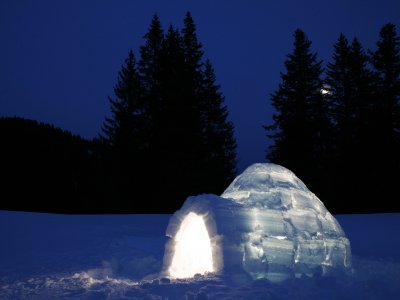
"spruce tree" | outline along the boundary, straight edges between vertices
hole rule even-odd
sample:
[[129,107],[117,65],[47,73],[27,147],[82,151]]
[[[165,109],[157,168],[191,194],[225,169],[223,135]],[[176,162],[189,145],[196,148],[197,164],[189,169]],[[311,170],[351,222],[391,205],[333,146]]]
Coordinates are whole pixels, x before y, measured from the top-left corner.
[[378,95],[381,111],[381,120],[382,135],[384,138],[383,142],[386,149],[395,149],[400,142],[400,38],[396,32],[396,28],[394,24],[388,23],[382,27],[380,34],[380,38],[377,44],[377,50],[372,53],[372,62],[377,74],[377,97]]
[[156,88],[159,83],[158,77],[159,71],[159,59],[160,53],[164,39],[164,34],[159,18],[157,14],[155,14],[152,19],[149,28],[148,32],[144,35],[145,43],[144,45],[140,47],[140,52],[139,71],[143,81],[146,92],[151,94]]
[[148,142],[146,151],[141,158],[143,167],[140,174],[142,181],[141,189],[146,191],[147,205],[151,213],[155,208],[154,202],[157,198],[160,192],[158,188],[161,177],[159,176],[161,168],[159,162],[160,158],[160,147],[159,140],[160,132],[158,129],[163,126],[160,124],[161,106],[162,103],[161,98],[160,84],[161,80],[160,59],[160,55],[164,38],[164,32],[157,14],[152,17],[147,33],[143,36],[144,40],[144,44],[139,48],[140,57],[138,64],[138,71],[142,89],[143,108],[146,112],[146,122],[144,128],[141,129]]
[[317,60],[317,54],[311,52],[311,42],[306,36],[304,32],[299,29],[294,32],[294,48],[293,53],[289,54],[285,62],[286,72],[281,74],[281,83],[277,91],[272,94],[272,103],[276,111],[273,116],[274,124],[264,127],[268,132],[267,136],[274,140],[274,145],[270,147],[267,157],[270,161],[280,164],[292,170],[309,185],[312,190],[320,191],[319,180],[312,180],[318,176],[323,175],[322,170],[324,146],[323,141],[326,137],[329,126],[326,109],[320,91],[322,84],[320,77],[322,72],[321,66],[322,62]]
[[216,84],[216,78],[214,70],[209,60],[205,61],[204,77],[201,92],[200,108],[202,113],[201,117],[203,133],[203,145],[206,156],[203,166],[208,182],[209,189],[207,192],[220,194],[230,184],[236,175],[236,142],[234,136],[234,129],[233,125],[228,119],[228,111],[227,107],[224,103],[224,98],[222,94],[219,90],[220,86]]
[[[198,175],[199,191],[211,193],[221,193],[234,178],[236,174],[236,142],[233,133],[233,124],[228,121],[228,111],[222,94],[219,90],[220,88],[216,83],[216,78],[214,70],[210,61],[202,59],[204,54],[201,43],[198,40],[196,26],[190,13],[187,12],[184,22],[184,27],[182,30],[184,52],[187,71],[187,84],[191,87],[192,97],[195,100],[193,104],[198,114],[198,118],[200,129],[198,148],[199,153],[197,167],[199,171]],[[207,189],[201,191],[203,185]]]
[[[350,96],[353,107],[350,113],[352,119],[354,131],[352,148],[344,149],[351,155],[347,161],[352,177],[348,178],[346,189],[344,191],[352,199],[347,204],[355,209],[361,206],[360,199],[371,199],[371,195],[377,196],[375,187],[377,182],[378,175],[376,167],[377,157],[376,158],[378,144],[376,140],[379,134],[376,130],[376,110],[377,104],[375,94],[374,77],[369,66],[369,58],[358,39],[354,38],[350,46],[349,67],[351,82]],[[368,205],[363,204],[365,208]]]
[[341,33],[334,47],[333,62],[327,64],[327,76],[325,81],[329,84],[330,91],[326,98],[329,103],[332,118],[333,118],[337,130],[342,130],[346,132],[350,129],[350,112],[352,105],[350,102],[350,96],[349,92],[351,79],[349,71],[349,63],[350,47],[347,38]]
[[368,117],[370,113],[370,109],[373,105],[374,81],[373,74],[369,66],[369,58],[358,39],[354,38],[350,46],[349,61],[349,73],[351,80],[351,95],[355,108],[356,108],[353,114],[354,118],[358,118],[357,123],[358,130],[363,130],[369,123]]
[[[373,108],[373,76],[368,67],[368,57],[358,39],[354,38],[350,46],[345,36],[341,33],[334,47],[333,62],[328,64],[326,81],[329,85],[331,90],[326,99],[329,103],[331,111],[331,116],[335,125],[336,143],[337,150],[340,155],[347,155],[350,160],[345,162],[347,164],[354,163],[354,157],[359,156],[357,148],[362,148],[363,136],[370,125],[371,108]],[[352,153],[353,149],[356,152]]]
[[[342,199],[346,194],[346,190],[350,179],[356,176],[352,161],[356,155],[355,148],[355,106],[353,94],[352,80],[350,72],[350,46],[346,37],[341,33],[338,39],[334,46],[334,51],[331,62],[327,64],[327,76],[325,80],[328,84],[330,88],[330,92],[325,98],[328,103],[333,126],[333,132],[332,136],[334,141],[331,164],[331,175],[332,181],[336,188],[332,192],[333,198]],[[334,211],[343,211],[346,200],[342,203],[335,203]]]
[[199,193],[194,188],[197,183],[197,176],[198,167],[196,167],[199,160],[198,152],[200,139],[199,114],[196,109],[195,102],[194,93],[190,84],[188,73],[186,66],[181,34],[176,30],[171,25],[164,40],[160,58],[161,76],[161,107],[159,137],[158,142],[160,146],[160,164],[161,168],[160,173],[162,179],[160,183],[162,186],[161,190],[168,193],[176,203],[166,203],[178,209],[187,196]]
[[[146,159],[147,163],[152,164],[151,160],[157,155],[158,148],[157,141],[157,130],[161,125],[156,122],[158,122],[161,108],[160,83],[161,79],[160,58],[162,47],[164,40],[164,33],[158,16],[155,14],[152,19],[148,31],[144,36],[145,41],[144,45],[140,47],[140,59],[138,63],[138,68],[139,76],[142,88],[143,106],[147,114],[146,134],[149,140],[148,150]],[[150,176],[147,181],[151,180],[151,174],[155,171],[153,170],[148,174],[143,174],[143,176]]]
[[[376,51],[371,53],[372,61],[376,74],[376,89],[375,96],[376,100],[374,112],[375,128],[374,139],[377,144],[376,151],[376,161],[378,162],[376,172],[382,174],[373,178],[378,179],[376,184],[381,196],[385,197],[391,210],[399,209],[399,204],[394,200],[392,195],[396,193],[395,187],[399,177],[394,174],[399,174],[400,168],[400,161],[398,153],[400,152],[400,38],[396,32],[396,28],[394,24],[388,23],[381,28]],[[381,175],[386,174],[386,176]]]
[[[203,60],[204,51],[202,49],[202,44],[198,40],[197,35],[197,31],[196,26],[190,12],[187,12],[184,21],[184,26],[182,30],[184,55],[185,55],[186,68],[189,68],[193,75],[199,76],[201,72],[203,65],[204,65]],[[195,77],[194,80],[199,78]]]
[[133,51],[130,51],[127,58],[118,75],[117,83],[114,88],[115,98],[109,98],[112,116],[106,118],[102,128],[102,138],[111,146],[123,149],[129,146],[132,142],[130,138],[137,129],[136,123],[138,122],[140,97],[141,89],[138,75],[136,67],[136,60]]
[[374,166],[373,162],[376,142],[370,137],[374,131],[375,117],[374,86],[373,75],[368,65],[368,57],[358,39],[354,38],[350,44],[342,33],[334,46],[333,61],[328,64],[326,81],[330,86],[332,93],[325,98],[329,104],[334,127],[334,155],[332,159],[333,166],[332,173],[332,180],[336,188],[332,194],[338,201],[335,205],[335,211],[340,212],[355,209],[359,206],[358,200],[363,197],[368,197],[365,187],[372,183],[372,177],[376,172],[372,171]]
[[119,212],[130,207],[130,204],[121,202],[135,191],[140,188],[140,178],[135,174],[140,170],[141,156],[146,150],[147,141],[143,129],[146,118],[146,114],[144,110],[141,96],[142,90],[136,64],[136,60],[133,51],[130,51],[128,56],[118,75],[117,83],[114,89],[115,98],[109,97],[111,112],[111,117],[107,117],[103,124],[101,138],[111,149],[110,155],[111,173],[111,182],[109,183],[116,199],[120,203],[113,205]]

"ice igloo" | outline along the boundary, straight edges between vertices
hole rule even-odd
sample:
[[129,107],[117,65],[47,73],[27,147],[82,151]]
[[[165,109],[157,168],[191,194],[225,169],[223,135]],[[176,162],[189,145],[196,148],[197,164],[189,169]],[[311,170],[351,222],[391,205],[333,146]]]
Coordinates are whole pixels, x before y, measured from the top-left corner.
[[201,195],[188,198],[181,209],[174,213],[170,220],[166,234],[170,238],[166,245],[163,272],[174,278],[189,278],[196,274],[215,273],[230,275],[246,274],[255,279],[266,278],[275,282],[292,277],[322,275],[351,269],[351,256],[350,243],[340,225],[320,201],[293,172],[279,165],[258,163],[251,166],[235,179],[220,197],[213,195]]

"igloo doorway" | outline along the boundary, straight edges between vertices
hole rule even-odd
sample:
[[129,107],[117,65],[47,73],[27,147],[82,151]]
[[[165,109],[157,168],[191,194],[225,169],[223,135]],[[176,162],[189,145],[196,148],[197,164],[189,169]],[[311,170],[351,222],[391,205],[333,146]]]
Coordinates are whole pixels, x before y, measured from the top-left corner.
[[214,271],[213,266],[213,258],[210,237],[203,219],[203,217],[190,211],[183,220],[177,233],[174,238],[174,246],[171,264],[168,271],[169,275],[175,278],[187,278],[192,277],[196,274],[203,274]]

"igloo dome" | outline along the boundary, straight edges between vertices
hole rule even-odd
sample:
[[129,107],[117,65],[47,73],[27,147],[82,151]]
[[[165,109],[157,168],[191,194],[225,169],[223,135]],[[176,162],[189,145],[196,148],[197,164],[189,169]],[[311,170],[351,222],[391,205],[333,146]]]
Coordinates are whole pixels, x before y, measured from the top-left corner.
[[239,274],[246,274],[254,279],[266,278],[272,281],[280,281],[291,277],[323,275],[339,271],[349,270],[351,266],[351,256],[350,243],[338,222],[328,211],[322,203],[293,172],[279,165],[258,163],[251,166],[235,179],[220,197],[215,195],[201,195],[188,198],[181,209],[171,216],[166,235],[171,239],[167,242],[164,258],[164,273],[175,278],[188,278],[196,274],[219,273],[232,275]]

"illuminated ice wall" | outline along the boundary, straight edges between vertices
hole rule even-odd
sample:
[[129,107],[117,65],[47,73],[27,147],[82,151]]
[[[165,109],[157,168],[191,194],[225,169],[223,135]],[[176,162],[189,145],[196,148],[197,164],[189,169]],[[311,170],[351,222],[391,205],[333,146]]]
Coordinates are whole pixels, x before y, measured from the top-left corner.
[[266,278],[272,281],[279,281],[292,277],[322,275],[350,270],[351,264],[351,256],[350,243],[336,219],[329,213],[321,201],[289,170],[281,166],[272,164],[254,164],[237,177],[220,197],[213,195],[201,195],[188,198],[181,209],[172,216],[166,232],[170,239],[166,246],[164,261],[164,272],[175,278],[188,278],[197,273],[202,274],[212,272],[234,276],[246,275],[254,279]]

